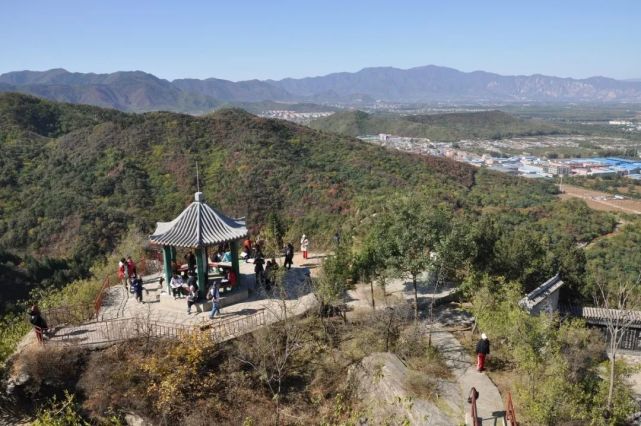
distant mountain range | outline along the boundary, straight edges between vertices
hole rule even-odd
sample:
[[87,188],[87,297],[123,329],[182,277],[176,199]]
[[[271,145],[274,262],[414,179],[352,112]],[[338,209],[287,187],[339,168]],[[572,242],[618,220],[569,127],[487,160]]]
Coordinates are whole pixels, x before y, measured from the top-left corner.
[[62,69],[43,71],[17,71],[0,75],[0,92],[16,91],[54,100],[116,108],[127,111],[142,111],[165,110],[194,113],[201,113],[213,110],[223,105],[267,101],[293,103],[299,102],[359,105],[382,101],[410,103],[467,103],[572,102],[612,102],[641,103],[641,82],[616,80],[603,77],[583,79],[561,78],[541,75],[523,76],[506,76],[480,71],[466,73],[450,68],[429,65],[405,70],[389,67],[366,68],[354,73],[335,73],[324,76],[297,79],[232,81],[212,78],[203,80],[195,79],[178,79],[171,82],[140,71],[115,72],[110,74],[72,73]]

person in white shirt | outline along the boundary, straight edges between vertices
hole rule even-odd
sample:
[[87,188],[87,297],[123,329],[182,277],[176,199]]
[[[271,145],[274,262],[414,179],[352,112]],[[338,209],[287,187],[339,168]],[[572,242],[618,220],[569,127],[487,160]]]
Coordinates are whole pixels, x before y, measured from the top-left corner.
[[183,291],[184,283],[183,279],[177,273],[173,275],[173,276],[170,283],[170,287],[171,287],[174,299],[176,299],[178,295],[179,296],[183,296]]

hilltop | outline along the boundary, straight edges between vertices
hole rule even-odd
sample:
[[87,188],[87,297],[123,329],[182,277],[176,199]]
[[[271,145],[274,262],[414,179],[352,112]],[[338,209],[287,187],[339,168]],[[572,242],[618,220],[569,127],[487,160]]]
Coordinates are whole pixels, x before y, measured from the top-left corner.
[[494,110],[490,111],[421,115],[399,116],[369,114],[361,111],[353,111],[341,112],[313,121],[309,126],[318,130],[329,131],[351,136],[358,136],[382,133],[392,134],[400,136],[427,138],[439,141],[457,141],[462,139],[491,138],[499,139],[506,137],[561,133],[561,128],[537,121],[520,119],[504,112]]

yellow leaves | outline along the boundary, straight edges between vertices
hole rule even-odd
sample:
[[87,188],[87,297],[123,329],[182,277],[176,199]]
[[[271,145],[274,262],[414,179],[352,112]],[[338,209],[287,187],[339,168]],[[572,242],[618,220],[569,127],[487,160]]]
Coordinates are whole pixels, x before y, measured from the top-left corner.
[[154,407],[161,412],[172,411],[174,404],[171,403],[178,398],[182,399],[198,395],[203,380],[201,376],[204,362],[213,351],[215,346],[209,334],[205,332],[196,332],[183,334],[177,342],[173,343],[165,350],[153,353],[149,356],[137,360],[140,369],[144,371],[149,381],[149,385],[147,389],[147,395],[153,402]]

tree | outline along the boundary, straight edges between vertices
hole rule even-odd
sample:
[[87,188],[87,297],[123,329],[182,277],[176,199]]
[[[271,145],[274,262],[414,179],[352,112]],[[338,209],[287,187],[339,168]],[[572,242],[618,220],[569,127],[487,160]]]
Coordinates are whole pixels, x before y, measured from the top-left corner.
[[613,410],[613,397],[615,393],[616,371],[616,357],[623,338],[631,325],[640,320],[637,311],[641,309],[641,294],[638,289],[641,273],[635,282],[622,277],[617,280],[607,280],[601,275],[596,276],[594,280],[595,287],[594,294],[594,302],[596,306],[610,310],[604,319],[608,338],[607,344],[610,357],[609,366],[609,385],[606,403],[606,416]]
[[334,306],[344,301],[347,291],[352,289],[354,286],[352,263],[352,254],[343,244],[337,248],[336,253],[326,258],[322,265],[319,277],[313,281],[314,285],[314,295],[319,302],[320,308],[321,318],[332,312],[338,311],[345,321],[343,308]]
[[418,321],[418,277],[423,273],[434,266],[435,255],[439,242],[447,231],[449,215],[441,208],[425,206],[410,198],[399,198],[394,204],[389,205],[383,238],[391,243],[388,248],[393,259],[392,267],[403,276],[409,276],[412,281],[414,296],[414,311],[415,321]]
[[359,252],[355,255],[353,264],[354,272],[359,278],[370,286],[370,290],[372,302],[372,309],[375,310],[374,282],[377,281],[385,293],[385,287],[386,276],[389,271],[389,267],[386,263],[386,258],[385,256],[387,239],[385,234],[380,226],[373,226],[366,236]]

